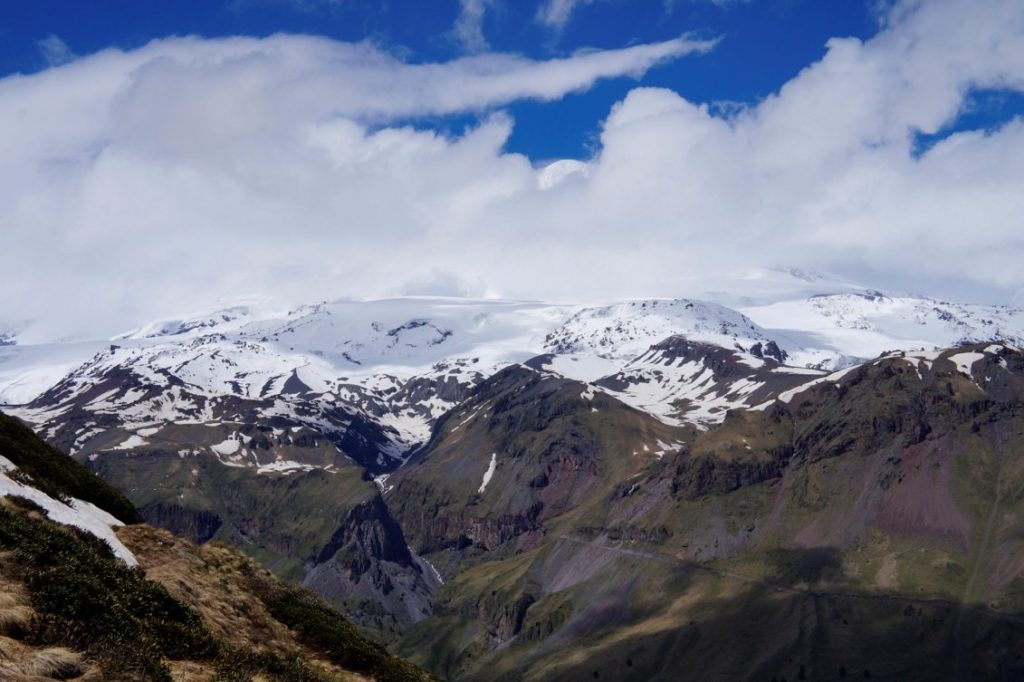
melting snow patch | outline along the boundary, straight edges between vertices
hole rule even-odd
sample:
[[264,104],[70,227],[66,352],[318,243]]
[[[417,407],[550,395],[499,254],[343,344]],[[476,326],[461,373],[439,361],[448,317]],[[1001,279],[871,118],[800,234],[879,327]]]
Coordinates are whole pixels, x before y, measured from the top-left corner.
[[491,459],[488,467],[483,476],[482,483],[478,490],[478,494],[483,494],[487,486],[491,480],[496,470],[496,453],[492,453]]
[[315,468],[311,465],[289,460],[280,460],[266,465],[258,466],[257,471],[258,474],[276,473],[289,474],[299,470],[306,471]]
[[949,359],[956,365],[959,372],[969,377],[974,364],[985,357],[984,353],[972,352],[966,352],[964,353],[958,353],[950,356]]
[[654,453],[658,459],[662,459],[665,454],[675,451],[684,445],[684,442],[680,441],[667,443],[659,439],[658,438],[657,443],[659,450],[655,451]]
[[111,449],[118,450],[125,450],[148,445],[148,441],[138,435],[134,434],[117,446]]
[[123,545],[114,532],[113,528],[124,524],[107,512],[90,503],[74,498],[70,498],[70,504],[66,504],[49,496],[35,488],[10,479],[5,473],[16,469],[12,462],[0,456],[0,475],[0,496],[19,496],[30,500],[44,509],[48,518],[57,523],[75,526],[90,533],[104,541],[110,546],[116,556],[130,566],[137,566],[137,561],[132,553]]
[[215,453],[222,455],[232,455],[238,451],[240,447],[240,442],[234,438],[232,433],[232,436],[218,444],[210,446]]
[[[846,375],[859,367],[859,365],[853,365],[823,377],[818,378],[783,392],[777,396],[777,400],[788,404],[798,394],[816,385],[826,382],[832,382],[838,387],[839,381]],[[769,401],[754,408],[760,410],[768,406],[773,401]]]
[[391,491],[395,487],[392,485],[387,485],[387,481],[391,474],[383,474],[378,476],[373,479],[374,483],[377,485],[382,495],[386,494]]

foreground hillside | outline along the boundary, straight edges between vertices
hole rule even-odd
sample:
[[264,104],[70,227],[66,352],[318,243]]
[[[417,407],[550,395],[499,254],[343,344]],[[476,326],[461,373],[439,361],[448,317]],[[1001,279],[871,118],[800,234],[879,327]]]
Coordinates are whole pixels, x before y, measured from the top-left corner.
[[[348,621],[309,592],[291,587],[234,550],[222,545],[198,546],[142,524],[123,526],[119,520],[138,521],[137,513],[122,495],[66,456],[44,444],[11,417],[0,414],[0,493],[0,678],[11,681],[52,679],[109,680],[427,680],[430,676],[392,656],[360,634]],[[117,534],[102,540],[108,530]]]

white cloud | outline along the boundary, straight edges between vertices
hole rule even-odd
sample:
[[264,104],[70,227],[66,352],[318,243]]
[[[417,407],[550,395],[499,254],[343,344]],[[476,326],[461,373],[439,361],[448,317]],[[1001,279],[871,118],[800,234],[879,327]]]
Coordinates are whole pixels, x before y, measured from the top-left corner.
[[0,259],[5,285],[0,324],[35,319],[35,337],[68,331],[115,332],[141,321],[215,305],[222,297],[273,296],[291,301],[410,292],[468,292],[577,300],[694,293],[702,277],[759,266],[789,265],[871,276],[875,285],[919,282],[947,294],[981,289],[1011,295],[1023,289],[1024,123],[1015,119],[994,132],[959,132],[917,157],[912,153],[913,131],[935,132],[957,116],[972,88],[1024,89],[1024,4],[994,1],[899,4],[883,32],[869,41],[832,40],[826,55],[761,103],[727,115],[665,89],[636,88],[607,115],[596,157],[545,172],[523,156],[502,151],[514,121],[498,112],[459,138],[390,123],[397,118],[491,108],[519,98],[553,99],[607,76],[641,72],[656,62],[703,47],[683,40],[542,62],[487,54],[436,65],[408,65],[367,46],[307,38],[160,41],[134,52],[107,51],[43,73],[0,80],[0,221],[5,242]]
[[580,7],[590,4],[596,0],[546,0],[538,7],[537,18],[538,22],[554,29],[560,30],[566,26],[570,19],[573,12]]
[[67,44],[58,36],[53,33],[41,40],[36,42],[48,66],[58,66],[69,62],[77,57]]
[[5,324],[43,316],[54,329],[102,328],[201,298],[250,292],[308,297],[315,291],[377,291],[424,274],[404,256],[410,248],[424,255],[443,245],[456,249],[459,231],[490,205],[535,184],[529,160],[500,153],[513,122],[495,115],[459,140],[387,124],[396,118],[485,110],[518,99],[553,100],[607,77],[638,76],[658,62],[711,48],[711,43],[684,38],[539,62],[515,56],[488,54],[437,64],[407,64],[367,44],[347,44],[309,37],[276,36],[265,39],[169,39],[129,52],[109,50],[39,74],[0,80],[0,124],[5,152],[0,159],[0,218],[7,246],[0,254],[0,265],[8,283],[0,315]]
[[460,10],[453,28],[453,35],[467,52],[475,53],[482,52],[488,49],[489,45],[483,31],[483,23],[487,9],[494,4],[495,0],[459,0]]

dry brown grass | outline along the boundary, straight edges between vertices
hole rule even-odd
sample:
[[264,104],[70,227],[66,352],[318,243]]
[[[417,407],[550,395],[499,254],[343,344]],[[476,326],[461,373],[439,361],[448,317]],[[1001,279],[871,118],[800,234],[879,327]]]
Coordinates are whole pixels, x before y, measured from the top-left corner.
[[175,682],[206,682],[215,676],[216,672],[215,667],[189,661],[168,661],[167,665],[170,671],[171,677]]
[[216,545],[195,546],[165,531],[140,525],[120,528],[117,534],[135,554],[149,579],[163,584],[173,596],[195,608],[213,634],[230,645],[266,651],[286,656],[303,653],[286,628],[272,617],[260,600],[245,589],[241,582],[244,571],[262,571],[235,551]]
[[2,553],[0,557],[0,635],[19,639],[23,638],[30,628],[34,612],[30,604],[27,593],[21,583],[7,577],[8,571],[9,553]]
[[84,682],[97,682],[102,679],[98,668],[84,660],[80,654],[61,647],[33,647],[21,641],[30,631],[35,614],[23,583],[17,579],[10,552],[1,552],[0,557],[0,680],[7,682],[33,682],[41,680],[72,679]]
[[[284,656],[299,656],[312,666],[336,676],[339,680],[356,681],[369,679],[332,665],[302,645],[289,628],[273,618],[261,600],[250,591],[246,584],[254,574],[265,580],[277,581],[273,575],[236,550],[215,543],[198,546],[176,537],[169,532],[144,525],[117,528],[118,536],[135,555],[148,578],[164,585],[173,596],[196,609],[214,636],[235,647],[268,652]],[[173,679],[188,682],[208,678],[201,666],[177,663],[172,670]]]
[[[140,525],[120,528],[119,535],[136,555],[148,578],[164,585],[173,596],[196,609],[213,635],[228,645],[241,650],[260,651],[288,658],[295,656],[332,679],[342,682],[364,682],[367,678],[338,668],[301,644],[292,631],[272,617],[259,597],[250,591],[251,580],[276,581],[274,576],[235,550],[219,545],[196,546],[161,530]],[[0,552],[0,682],[36,682],[56,679],[99,682],[105,678],[99,665],[82,654],[65,648],[31,646],[24,641],[36,625],[36,615],[23,581],[23,575],[11,552]],[[175,682],[195,682],[210,680],[217,676],[216,664],[191,661],[165,661]],[[0,498],[0,505],[9,506],[9,501]],[[21,514],[32,515],[32,511],[18,510]],[[258,674],[253,682],[264,679]]]
[[8,637],[0,637],[0,679],[11,682],[35,682],[43,680],[76,680],[80,682],[99,682],[102,678],[100,671],[94,666],[84,661],[80,654],[64,648],[53,647],[45,648],[31,647]]

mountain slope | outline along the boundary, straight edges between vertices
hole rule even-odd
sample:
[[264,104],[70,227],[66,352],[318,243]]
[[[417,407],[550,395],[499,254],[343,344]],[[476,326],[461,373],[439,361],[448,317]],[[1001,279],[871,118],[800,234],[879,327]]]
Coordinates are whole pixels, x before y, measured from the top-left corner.
[[503,370],[480,385],[468,401],[441,419],[429,444],[404,467],[385,480],[385,498],[417,551],[424,554],[441,551],[517,553],[530,548],[546,538],[551,521],[603,497],[609,484],[678,448],[693,430],[666,425],[591,386],[520,366]]
[[[590,513],[573,518],[519,551],[446,560],[443,554],[430,557],[447,574],[433,616],[412,628],[400,650],[452,679],[678,679],[698,669],[704,679],[832,679],[869,675],[873,679],[1016,679],[1024,673],[1024,662],[1015,654],[1024,643],[1024,548],[1018,531],[1024,518],[1024,353],[1007,344],[983,344],[939,352],[894,354],[831,376],[755,411],[732,411],[720,427],[704,432],[662,459],[653,458],[588,505]],[[415,516],[417,504],[429,518],[437,504],[409,494],[400,518]],[[495,474],[487,488],[509,485],[522,496],[525,488]],[[498,499],[515,493],[495,488]]]
[[674,336],[651,346],[647,351],[628,362],[620,372],[594,382],[628,404],[656,416],[669,423],[690,423],[706,428],[721,421],[729,409],[755,406],[824,375],[824,371],[788,366],[781,362],[788,356],[772,341],[756,342],[747,349],[729,348],[693,341],[685,337]]
[[117,535],[103,539],[85,522],[96,515],[62,490],[72,489],[84,498],[96,499],[127,517],[124,498],[72,459],[55,452],[6,416],[0,416],[3,429],[4,485],[0,499],[0,634],[0,675],[11,680],[68,679],[96,680],[169,679],[378,680],[427,680],[430,676],[386,653],[309,592],[290,587],[233,550],[220,545],[200,548],[144,525],[122,526],[104,510]]

